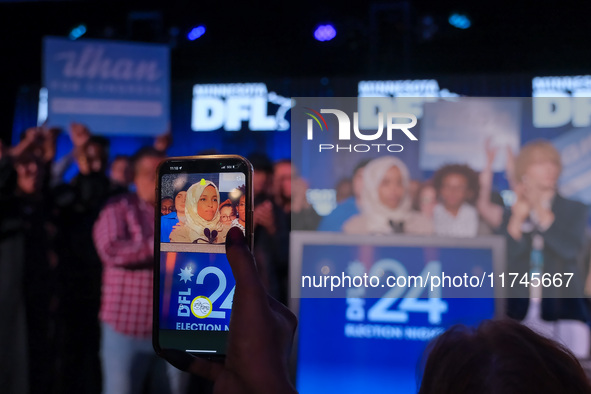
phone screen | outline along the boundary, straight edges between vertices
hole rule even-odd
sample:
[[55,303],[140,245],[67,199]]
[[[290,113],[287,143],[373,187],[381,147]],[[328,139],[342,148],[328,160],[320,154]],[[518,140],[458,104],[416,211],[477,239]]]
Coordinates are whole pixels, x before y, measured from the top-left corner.
[[158,181],[159,213],[156,220],[156,240],[155,251],[159,257],[155,271],[155,304],[154,345],[156,350],[164,348],[178,349],[197,354],[221,355],[225,353],[227,337],[235,287],[235,281],[225,253],[225,241],[227,233],[232,227],[239,227],[250,239],[252,199],[250,187],[251,177],[251,166],[246,160],[235,156],[215,156],[206,158],[169,159],[160,166]]

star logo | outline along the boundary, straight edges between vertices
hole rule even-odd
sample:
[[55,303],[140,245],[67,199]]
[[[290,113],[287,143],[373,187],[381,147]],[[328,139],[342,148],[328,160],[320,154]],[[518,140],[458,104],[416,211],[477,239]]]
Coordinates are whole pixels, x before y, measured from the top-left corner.
[[181,274],[177,274],[180,276],[180,280],[184,281],[184,283],[187,283],[187,281],[190,281],[192,276],[193,276],[191,267],[187,267],[183,269],[181,269]]

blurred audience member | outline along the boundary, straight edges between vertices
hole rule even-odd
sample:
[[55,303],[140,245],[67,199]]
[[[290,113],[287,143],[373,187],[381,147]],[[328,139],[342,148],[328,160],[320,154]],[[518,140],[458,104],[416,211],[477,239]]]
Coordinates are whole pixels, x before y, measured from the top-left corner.
[[342,231],[343,224],[349,219],[359,213],[360,200],[363,189],[363,170],[364,168],[370,160],[366,159],[359,162],[353,170],[352,181],[352,187],[353,195],[342,202],[327,216],[323,217],[317,229],[319,231]]
[[259,263],[259,273],[266,288],[276,297],[286,303],[286,294],[282,278],[287,262],[287,253],[281,249],[281,240],[289,236],[289,224],[281,209],[274,201],[272,192],[273,172],[273,163],[267,155],[259,153],[249,155],[248,159],[253,166],[253,192],[254,210],[253,214],[254,232],[254,246],[253,253]]
[[497,321],[485,321],[476,329],[458,325],[450,328],[430,344],[424,356],[422,379],[419,394],[466,394],[470,393],[497,394],[525,394],[554,393],[585,394],[591,393],[591,386],[587,377],[576,357],[563,346],[539,335],[528,328],[512,320],[501,320]]
[[266,200],[272,197],[272,190],[271,192],[273,177],[273,164],[270,158],[266,154],[260,153],[254,153],[248,156],[248,160],[252,165],[254,170],[253,177],[253,196],[255,200],[255,205],[258,205],[259,200]]
[[421,183],[418,190],[414,200],[413,201],[413,209],[419,212],[423,215],[428,218],[433,219],[434,211],[435,207],[437,203],[437,193],[435,189],[431,180],[429,180]]
[[[6,232],[11,227],[15,235],[4,235],[15,242],[12,253],[6,255],[15,258],[5,261],[15,265],[9,269],[2,269],[8,276],[2,280],[16,279],[20,282],[6,286],[17,291],[9,297],[16,299],[15,308],[11,310],[12,314],[16,319],[14,328],[20,325],[26,336],[27,346],[23,349],[27,354],[14,357],[18,363],[28,358],[28,371],[17,371],[11,384],[19,384],[20,378],[28,375],[28,385],[30,392],[41,393],[51,393],[55,388],[55,320],[56,286],[55,268],[57,263],[53,249],[53,240],[55,233],[52,214],[52,200],[49,194],[48,175],[55,150],[55,142],[54,133],[42,128],[30,128],[23,133],[22,138],[17,146],[9,150],[0,147],[1,155],[0,159],[4,164],[5,174],[2,200],[7,203],[10,211],[2,216],[2,226]],[[26,326],[22,326],[22,311],[19,307],[24,299]],[[15,343],[22,345],[17,334]]]
[[56,262],[52,242],[55,231],[51,215],[52,211],[52,203],[47,186],[47,167],[43,165],[42,153],[34,150],[26,150],[13,160],[17,175],[16,203],[13,207],[20,213],[24,227],[24,285],[27,322],[29,363],[29,389],[36,393],[51,392],[55,382],[54,362],[55,356],[55,337],[54,333],[56,293]]
[[[19,199],[16,195],[17,177],[8,149],[4,147],[0,140],[0,314],[2,318],[0,322],[0,374],[0,386],[5,394],[19,394],[29,392],[28,385],[28,339],[25,300],[25,229],[24,222],[19,209],[15,209],[19,204]],[[44,366],[51,370],[51,364]]]
[[435,235],[457,237],[473,237],[484,234],[492,233],[483,223],[481,224],[477,210],[473,205],[479,192],[478,174],[467,165],[451,164],[442,167],[433,175],[433,184],[438,196],[438,203],[434,206],[433,219]]
[[336,200],[337,204],[338,204],[349,198],[353,195],[353,189],[352,182],[350,178],[344,178],[338,181],[335,187],[336,196]]
[[[100,328],[98,318],[100,303],[101,273],[102,269],[100,260],[95,248],[92,236],[92,228],[104,203],[111,197],[124,191],[123,188],[113,185],[106,174],[108,160],[109,142],[106,138],[91,135],[89,130],[83,126],[74,124],[71,129],[71,134],[75,148],[73,153],[80,172],[68,183],[62,183],[54,188],[55,209],[57,218],[58,232],[56,239],[56,248],[59,258],[59,305],[58,324],[59,342],[58,351],[60,363],[59,384],[61,391],[65,393],[100,393],[101,379],[99,352],[100,348]],[[74,375],[70,375],[73,370],[78,372]]]
[[508,254],[507,261],[509,271],[522,274],[535,273],[542,274],[575,273],[569,287],[529,287],[525,286],[514,289],[513,297],[523,297],[508,299],[508,316],[521,320],[534,329],[565,344],[579,357],[588,357],[590,344],[589,331],[589,314],[585,300],[576,297],[582,296],[582,278],[577,265],[577,258],[582,252],[588,208],[584,204],[562,197],[557,191],[557,184],[562,167],[560,154],[550,142],[539,140],[526,144],[521,150],[515,160],[514,191],[517,198],[510,211],[506,212],[502,226],[506,233]]
[[428,218],[413,210],[408,186],[410,180],[408,170],[402,161],[392,156],[385,156],[373,160],[366,165],[363,172],[363,189],[361,193],[361,201],[360,214],[354,216],[344,223],[343,228],[344,232],[352,234],[388,234],[395,233],[432,234],[432,222]]
[[132,182],[132,178],[133,172],[132,170],[129,156],[125,155],[117,155],[113,160],[110,167],[109,176],[112,183],[126,189],[127,190],[129,186]]
[[161,207],[161,215],[163,216],[175,211],[174,202],[173,198],[169,196],[166,196],[161,199],[160,209]]
[[134,181],[136,188],[136,193],[119,196],[109,201],[102,211],[95,225],[93,234],[96,247],[104,267],[100,316],[102,327],[101,351],[103,370],[103,388],[105,393],[140,393],[149,377],[156,383],[156,392],[166,393],[170,391],[164,367],[153,351],[151,342],[152,314],[153,251],[156,168],[165,155],[154,148],[143,148],[134,156]]
[[310,205],[307,200],[306,193],[308,189],[307,183],[293,167],[290,159],[279,160],[275,165],[274,176],[275,200],[284,213],[291,214],[291,224],[290,228],[293,230],[316,230],[321,218]]

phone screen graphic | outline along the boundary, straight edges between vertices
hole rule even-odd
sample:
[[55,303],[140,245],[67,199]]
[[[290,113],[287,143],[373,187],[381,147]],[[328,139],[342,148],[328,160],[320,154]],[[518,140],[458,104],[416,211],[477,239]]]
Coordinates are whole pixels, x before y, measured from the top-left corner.
[[[155,222],[159,232],[158,247],[159,261],[154,286],[158,288],[157,303],[157,316],[154,329],[159,331],[155,337],[155,348],[174,348],[197,354],[224,354],[235,287],[235,281],[225,254],[225,241],[228,231],[233,227],[239,227],[244,233],[250,226],[248,214],[250,208],[248,188],[250,177],[246,166],[244,171],[228,170],[195,172],[204,167],[195,163],[191,164],[163,164],[159,178],[159,201],[160,215]],[[191,172],[179,171],[179,167],[193,167]],[[211,161],[206,168],[212,167]]]

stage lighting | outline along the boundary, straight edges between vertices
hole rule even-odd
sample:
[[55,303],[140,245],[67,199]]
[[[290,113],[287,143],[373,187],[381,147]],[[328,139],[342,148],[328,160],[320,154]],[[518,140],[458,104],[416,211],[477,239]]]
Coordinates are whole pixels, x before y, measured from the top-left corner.
[[314,36],[316,40],[323,42],[332,40],[336,35],[336,30],[332,24],[325,24],[321,25],[318,25],[314,33]]
[[187,38],[191,41],[193,41],[197,39],[202,36],[205,32],[206,30],[205,26],[200,25],[200,26],[193,28],[188,34]]
[[454,13],[449,16],[448,22],[453,26],[460,29],[466,29],[470,27],[471,26],[471,22],[468,16],[463,14],[455,13]]
[[69,32],[69,37],[71,40],[75,40],[79,38],[86,33],[86,27],[84,24],[80,24],[80,25],[72,29],[70,33]]

